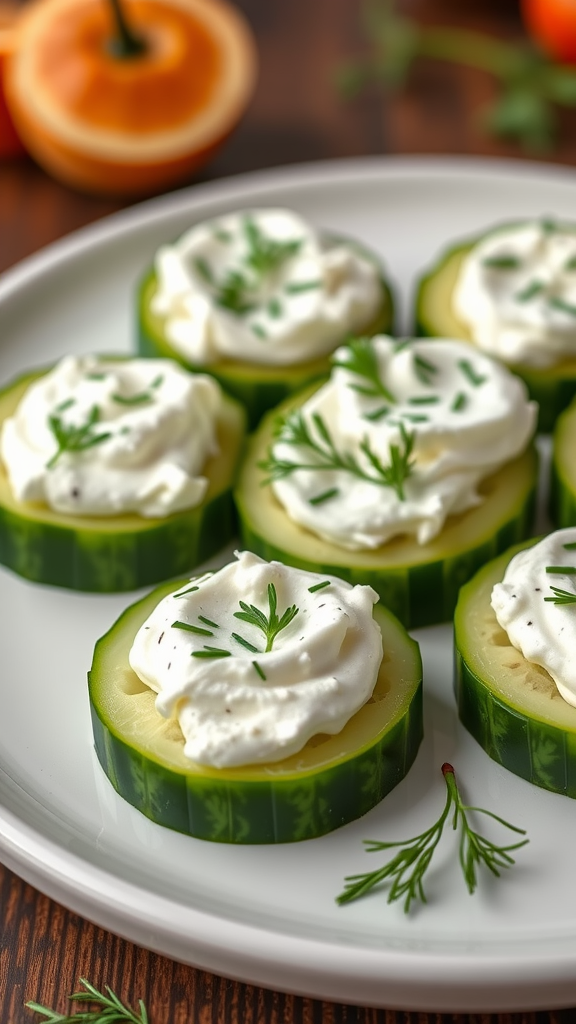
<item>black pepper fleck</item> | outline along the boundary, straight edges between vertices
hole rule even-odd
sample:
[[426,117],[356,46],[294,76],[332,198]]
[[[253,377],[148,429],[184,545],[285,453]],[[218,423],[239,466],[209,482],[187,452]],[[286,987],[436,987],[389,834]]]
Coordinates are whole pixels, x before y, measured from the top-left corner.
[[160,644],[162,640],[164,635],[164,630],[160,635],[159,639],[158,640],[158,644]]

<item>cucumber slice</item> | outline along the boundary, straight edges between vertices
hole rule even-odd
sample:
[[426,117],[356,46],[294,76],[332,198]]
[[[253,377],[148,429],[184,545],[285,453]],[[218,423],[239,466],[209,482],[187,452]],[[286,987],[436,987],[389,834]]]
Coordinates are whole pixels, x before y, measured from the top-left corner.
[[[475,345],[467,328],[455,315],[452,309],[452,295],[462,261],[479,239],[475,239],[467,243],[458,245],[445,252],[434,266],[419,282],[417,289],[415,318],[416,322],[415,333],[423,337],[457,338]],[[539,431],[551,432],[558,414],[569,405],[576,392],[576,359],[570,359],[544,369],[515,364],[506,364],[508,368],[526,383],[530,396],[539,403]]]
[[519,776],[543,788],[576,798],[576,709],[563,700],[549,674],[541,667],[531,664],[510,643],[506,633],[499,625],[490,604],[492,588],[503,576],[511,557],[525,545],[518,545],[486,566],[462,589],[455,614],[455,687],[460,719],[490,757]]
[[269,486],[262,486],[266,475],[259,465],[269,452],[276,417],[303,403],[312,392],[313,388],[294,396],[265,418],[249,441],[235,492],[243,545],[268,560],[278,560],[310,571],[338,575],[352,583],[369,584],[377,591],[383,602],[408,629],[451,620],[460,587],[479,567],[512,544],[530,535],[533,521],[537,478],[537,454],[532,446],[522,455],[482,482],[478,490],[484,499],[481,505],[450,519],[441,534],[424,546],[405,536],[393,540],[374,551],[350,551],[322,539],[290,519]]
[[552,521],[558,528],[576,525],[576,403],[574,403],[558,417],[554,433],[551,468],[549,509]]
[[108,633],[97,642],[89,678],[89,691],[96,752],[102,767],[118,793],[154,822],[205,840],[250,844],[290,842],[318,837],[367,813],[403,778],[414,761],[423,733],[422,704],[422,666],[419,648],[390,613],[379,606],[374,611],[383,633],[384,656],[374,694],[337,736],[314,736],[299,753],[273,764],[222,769],[196,765],[183,756],[184,739],[176,721],[163,719],[155,709],[155,695],[129,668],[128,656],[135,634],[160,599],[183,584],[162,586],[125,611]]
[[[328,375],[331,367],[329,355],[298,364],[285,366],[263,366],[230,359],[224,359],[208,366],[195,365],[174,348],[165,335],[164,318],[152,313],[151,302],[157,288],[157,278],[154,269],[149,269],[144,275],[138,287],[138,324],[137,345],[138,353],[143,356],[173,358],[192,371],[209,373],[216,378],[225,390],[244,404],[248,412],[249,426],[255,426],[265,411],[275,406],[290,394],[300,390],[312,381]],[[391,287],[381,274],[382,295],[380,309],[355,333],[368,336],[380,333],[392,333],[394,328],[394,299]],[[380,266],[376,256],[354,241],[329,236],[330,243],[342,242]],[[346,341],[347,333],[334,339],[334,349]]]
[[[4,468],[0,462],[0,563],[27,579],[82,591],[118,592],[150,585],[193,569],[232,538],[236,530],[236,519],[231,492],[245,432],[245,415],[241,405],[226,396],[218,428],[219,454],[208,461],[204,470],[210,481],[204,501],[197,507],[179,512],[162,519],[148,519],[132,514],[110,517],[69,516],[58,513],[43,505],[18,502],[12,494]],[[45,371],[26,374],[0,392],[0,424],[12,414],[28,386]]]

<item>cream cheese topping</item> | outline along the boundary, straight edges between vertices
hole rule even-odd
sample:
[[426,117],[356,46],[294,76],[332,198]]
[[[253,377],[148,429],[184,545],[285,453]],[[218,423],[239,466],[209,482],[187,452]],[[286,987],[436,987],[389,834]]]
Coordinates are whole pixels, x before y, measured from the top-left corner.
[[[157,693],[156,707],[164,717],[177,716],[185,739],[184,755],[200,764],[222,767],[277,761],[299,751],[311,737],[319,733],[337,734],[373,693],[382,658],[382,636],[372,614],[378,595],[368,586],[353,586],[341,580],[266,561],[249,552],[244,552],[216,573],[203,575],[162,600],[136,635],[128,660],[140,679]],[[264,626],[275,617],[283,625],[271,639]]]
[[279,426],[265,468],[275,495],[291,518],[328,541],[348,549],[374,549],[399,534],[412,534],[424,545],[439,533],[448,517],[479,504],[478,483],[525,449],[536,428],[537,404],[528,401],[524,384],[505,368],[461,342],[447,340],[399,342],[383,335],[370,341],[361,340],[336,350],[331,378]]
[[574,654],[576,647],[576,527],[553,532],[537,544],[516,554],[508,565],[502,582],[495,585],[492,592],[491,604],[500,625],[508,635],[510,642],[529,661],[544,668],[554,680],[560,694],[569,704],[576,706],[576,661]]
[[296,214],[284,209],[253,209],[230,214],[192,228],[175,243],[161,247],[156,256],[157,289],[151,301],[152,312],[164,318],[164,334],[178,352],[193,364],[203,366],[226,358],[272,366],[282,366],[310,360],[330,352],[341,339],[363,327],[376,314],[383,298],[378,268],[353,247],[340,243],[324,244],[312,227]]
[[576,226],[558,225],[548,221],[530,221],[490,233],[477,243],[464,258],[453,293],[453,308],[456,315],[467,327],[475,343],[482,349],[510,363],[545,368],[569,358],[576,358]]
[[40,502],[64,514],[110,516],[133,511],[144,517],[161,517],[201,503],[209,482],[201,473],[208,458],[218,452],[215,423],[221,404],[220,386],[209,376],[189,374],[170,360],[135,359],[121,360],[68,356],[28,388],[13,415],[4,422],[0,438],[0,452],[14,497],[21,502]]

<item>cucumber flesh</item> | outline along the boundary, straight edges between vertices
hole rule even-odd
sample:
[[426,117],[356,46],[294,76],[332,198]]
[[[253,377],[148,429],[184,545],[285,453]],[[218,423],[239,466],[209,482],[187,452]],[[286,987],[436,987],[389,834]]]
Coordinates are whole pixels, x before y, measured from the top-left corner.
[[537,456],[533,447],[481,483],[479,490],[484,499],[482,504],[460,515],[451,517],[440,534],[425,546],[408,537],[399,537],[373,551],[350,551],[322,539],[290,519],[269,486],[262,486],[267,474],[258,466],[268,453],[277,416],[302,404],[313,393],[311,389],[291,399],[265,418],[249,440],[235,492],[243,545],[268,560],[277,560],[316,572],[337,575],[354,584],[361,583],[372,585],[384,603],[407,628],[435,624],[452,618],[460,586],[472,576],[480,566],[511,545],[531,535],[537,478]]
[[184,740],[177,721],[163,719],[154,707],[155,694],[129,669],[128,654],[137,630],[161,598],[183,585],[182,581],[160,587],[129,608],[96,645],[89,677],[89,692],[96,752],[103,769],[119,794],[153,821],[204,840],[251,844],[290,842],[317,837],[363,815],[374,806],[405,776],[416,756],[423,732],[422,709],[422,668],[419,648],[390,613],[377,606],[374,613],[383,633],[384,656],[374,694],[337,736],[314,736],[300,752],[274,764],[222,769],[196,765],[183,756]]
[[[63,515],[44,505],[18,502],[13,496],[4,468],[0,462],[0,563],[22,576],[35,582],[94,592],[120,592],[150,585],[191,570],[225,545],[236,533],[236,517],[232,499],[232,489],[245,431],[245,415],[241,405],[225,396],[217,431],[220,453],[208,461],[204,469],[209,485],[204,500],[195,508],[175,513],[163,519],[148,519],[134,514],[106,517]],[[0,393],[0,424],[13,413],[26,389],[41,374],[37,372],[23,376]]]
[[487,565],[462,589],[455,614],[455,689],[460,719],[490,757],[517,775],[540,787],[576,798],[576,709],[564,701],[546,670],[529,662],[510,643],[506,633],[499,625],[490,604],[493,585],[501,581],[509,561],[524,545],[518,545]]
[[551,469],[549,509],[552,521],[556,527],[561,528],[576,525],[576,403],[573,403],[558,419],[554,432]]
[[[415,333],[423,337],[456,338],[474,344],[468,329],[456,316],[452,309],[452,295],[463,260],[477,240],[456,246],[443,254],[433,268],[420,280],[417,290],[415,320]],[[576,359],[566,359],[552,367],[536,368],[520,364],[506,364],[510,370],[525,382],[531,398],[539,403],[539,431],[550,432],[553,428],[558,414],[569,405],[576,393]]]

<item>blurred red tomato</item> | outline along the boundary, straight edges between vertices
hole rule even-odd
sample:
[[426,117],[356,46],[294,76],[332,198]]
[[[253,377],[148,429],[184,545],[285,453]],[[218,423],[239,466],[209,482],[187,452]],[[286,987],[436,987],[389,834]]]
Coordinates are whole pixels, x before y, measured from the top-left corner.
[[576,0],[521,0],[521,10],[524,23],[531,37],[552,57],[562,62],[576,62]]

